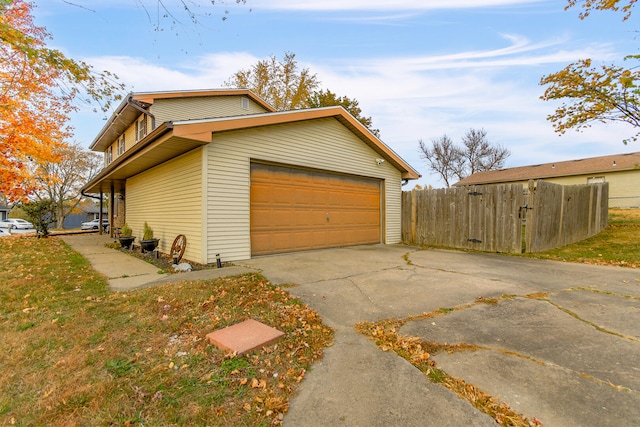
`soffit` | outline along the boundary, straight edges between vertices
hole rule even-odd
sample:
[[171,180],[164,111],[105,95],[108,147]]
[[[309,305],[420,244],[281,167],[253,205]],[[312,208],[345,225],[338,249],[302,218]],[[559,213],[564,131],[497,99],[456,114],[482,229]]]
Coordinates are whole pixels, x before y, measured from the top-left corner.
[[124,188],[125,181],[129,178],[179,156],[199,147],[206,143],[202,141],[174,136],[168,127],[163,124],[164,132],[154,132],[138,143],[139,147],[132,147],[124,156],[117,158],[103,170],[82,189],[84,193],[110,193],[112,185],[115,193]]

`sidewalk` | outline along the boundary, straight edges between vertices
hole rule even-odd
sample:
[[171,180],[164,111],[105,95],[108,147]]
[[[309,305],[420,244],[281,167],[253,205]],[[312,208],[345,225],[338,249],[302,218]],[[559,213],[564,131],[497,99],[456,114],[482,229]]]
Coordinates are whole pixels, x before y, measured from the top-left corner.
[[155,266],[143,260],[106,246],[114,240],[107,235],[96,234],[70,235],[60,236],[60,238],[89,261],[95,270],[107,277],[110,289],[114,291],[124,291],[186,280],[209,280],[222,277],[244,274],[256,271],[248,268],[232,266],[219,269],[214,268],[210,269],[171,274],[163,273]]

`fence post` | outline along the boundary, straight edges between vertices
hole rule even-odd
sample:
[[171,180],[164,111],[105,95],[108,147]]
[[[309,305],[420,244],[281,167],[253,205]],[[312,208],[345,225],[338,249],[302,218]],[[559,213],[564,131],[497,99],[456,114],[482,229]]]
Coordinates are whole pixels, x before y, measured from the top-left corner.
[[414,245],[416,241],[416,236],[417,214],[417,200],[416,189],[411,192],[411,220],[410,224],[411,230],[411,240]]

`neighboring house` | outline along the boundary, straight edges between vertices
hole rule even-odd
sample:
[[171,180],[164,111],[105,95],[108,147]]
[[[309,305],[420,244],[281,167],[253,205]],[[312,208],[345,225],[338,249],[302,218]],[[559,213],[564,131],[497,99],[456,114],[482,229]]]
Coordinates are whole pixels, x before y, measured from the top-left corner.
[[11,209],[5,206],[0,205],[0,221],[8,218],[8,215]]
[[[83,222],[91,221],[95,219],[99,219],[100,211],[99,207],[92,204],[81,204],[75,208],[73,212],[65,218],[64,223],[64,229],[70,229],[79,228]],[[103,216],[106,218],[108,214],[107,210],[103,208]]]
[[135,93],[125,99],[91,145],[91,150],[105,152],[105,168],[83,188],[85,193],[109,193],[109,216],[115,228],[127,222],[140,239],[145,220],[154,229],[155,237],[161,239],[160,251],[167,253],[176,235],[184,234],[187,238],[186,259],[201,263],[214,263],[218,253],[224,261],[248,259],[255,255],[371,243],[399,243],[401,239],[401,186],[407,180],[420,178],[419,174],[342,107],[334,107],[278,112],[251,91],[242,89]]
[[640,207],[640,152],[589,158],[489,171],[476,173],[458,182],[455,186],[508,183],[521,183],[526,187],[528,180],[541,179],[553,183],[565,185],[572,185],[605,182],[609,182],[609,207],[634,208]]

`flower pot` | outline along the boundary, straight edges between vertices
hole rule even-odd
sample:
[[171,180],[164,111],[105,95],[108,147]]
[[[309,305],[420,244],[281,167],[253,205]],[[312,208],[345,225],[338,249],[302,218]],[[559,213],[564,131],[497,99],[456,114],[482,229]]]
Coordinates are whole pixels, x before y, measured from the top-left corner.
[[120,243],[123,248],[130,249],[135,239],[135,237],[131,236],[125,237],[127,236],[122,236],[118,237]]
[[157,247],[159,243],[159,239],[154,238],[152,239],[140,240],[141,249],[142,253],[154,251]]

